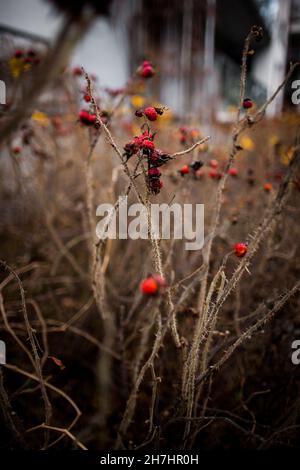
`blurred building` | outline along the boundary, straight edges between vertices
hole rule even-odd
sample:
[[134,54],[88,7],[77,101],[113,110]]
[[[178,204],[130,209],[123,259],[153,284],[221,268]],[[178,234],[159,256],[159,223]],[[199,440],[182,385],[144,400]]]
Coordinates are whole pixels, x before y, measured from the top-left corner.
[[[127,19],[126,27],[128,38],[128,61],[131,70],[145,57],[154,61],[160,72],[154,80],[153,93],[178,112],[185,114],[199,112],[203,117],[215,110],[219,119],[228,119],[230,106],[238,104],[239,94],[240,64],[245,37],[253,25],[263,26],[264,39],[255,45],[255,54],[248,59],[247,94],[260,104],[271,95],[283,80],[291,62],[299,61],[300,53],[300,0],[187,0],[183,2],[179,0],[115,0],[114,4],[121,13],[118,17]],[[291,87],[289,83],[285,91],[276,98],[268,110],[269,117],[281,112],[284,104],[291,106]],[[296,73],[293,79],[298,78]]]
[[[98,75],[102,86],[121,87],[143,59],[152,60],[159,72],[151,82],[151,94],[179,113],[209,116],[215,110],[220,119],[228,119],[230,106],[238,104],[240,63],[245,37],[253,24],[262,26],[265,32],[263,41],[255,45],[255,54],[249,58],[249,73],[247,83],[247,94],[259,103],[272,93],[285,74],[288,62],[299,58],[300,36],[300,0],[113,0],[110,19],[99,18],[75,51],[73,62]],[[29,0],[25,2],[0,0],[1,14],[1,23],[25,33],[36,34],[50,41],[60,27],[60,18],[45,0]],[[280,112],[283,104],[282,98],[277,99],[270,111],[271,115]]]
[[[270,96],[283,80],[288,70],[290,63],[299,61],[300,33],[300,0],[258,0],[265,17],[270,33],[271,40],[266,48],[257,58],[254,65],[254,76],[261,85],[267,89],[267,96]],[[273,116],[281,112],[283,105],[292,106],[291,101],[291,82],[285,88],[285,93],[280,94],[268,109],[269,116]],[[292,79],[298,78],[296,72]]]
[[[154,94],[178,111],[186,113],[198,111],[204,112],[238,103],[240,64],[244,41],[252,25],[261,25],[265,31],[264,40],[255,47],[258,52],[266,48],[270,41],[269,30],[262,15],[258,4],[253,0],[187,0],[183,2],[179,0],[153,0],[125,1],[115,0],[114,5],[118,10],[120,18],[127,18],[127,22],[129,45],[128,49],[130,69],[133,70],[135,65],[144,58],[152,59],[160,72],[154,80]],[[255,100],[262,101],[266,96],[266,87],[253,77],[250,58],[248,92]]]

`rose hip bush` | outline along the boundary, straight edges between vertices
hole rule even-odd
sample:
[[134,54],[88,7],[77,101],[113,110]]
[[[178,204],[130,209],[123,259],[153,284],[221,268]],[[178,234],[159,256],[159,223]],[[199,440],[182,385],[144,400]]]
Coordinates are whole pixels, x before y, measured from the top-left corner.
[[[300,371],[290,362],[290,345],[299,332],[299,183],[298,115],[287,114],[273,120],[263,119],[265,112],[241,91],[237,122],[231,125],[214,124],[209,140],[202,129],[203,116],[175,116],[167,103],[158,103],[150,94],[147,87],[156,74],[154,61],[144,60],[124,87],[116,90],[102,88],[94,77],[79,66],[63,72],[63,82],[49,84],[50,102],[41,99],[35,111],[10,133],[1,148],[1,240],[0,318],[1,337],[7,344],[7,364],[1,368],[1,396],[5,421],[2,448],[101,449],[124,448],[163,449],[262,448],[296,446],[299,439],[298,404]],[[205,204],[205,242],[202,250],[186,251],[183,240],[113,240],[96,238],[96,207],[102,203],[113,203],[117,214],[119,195],[127,195],[129,203],[144,202],[146,207],[155,202]],[[246,57],[258,33],[255,28],[246,39]],[[24,53],[17,48],[12,57],[24,60]],[[0,125],[11,110],[1,109]],[[12,110],[17,97],[11,96]],[[18,78],[21,88],[24,72]]]

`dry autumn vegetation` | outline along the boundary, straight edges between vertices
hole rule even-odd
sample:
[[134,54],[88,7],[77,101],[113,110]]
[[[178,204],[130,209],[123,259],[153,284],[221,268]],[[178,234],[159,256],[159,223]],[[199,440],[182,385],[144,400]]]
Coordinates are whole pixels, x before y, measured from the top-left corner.
[[[1,113],[1,223],[0,334],[7,346],[7,364],[1,367],[0,384],[2,448],[49,449],[174,449],[251,448],[295,447],[299,441],[299,369],[291,363],[291,343],[300,333],[299,303],[300,271],[299,242],[299,116],[290,113],[272,121],[264,117],[268,102],[260,108],[245,96],[248,54],[261,32],[254,27],[246,38],[242,61],[240,101],[234,126],[214,124],[210,137],[202,135],[196,117],[184,120],[154,101],[148,89],[155,67],[146,60],[122,90],[103,90],[81,67],[64,71],[64,79],[48,80],[47,88],[31,116],[26,118],[20,104],[34,67],[40,67],[37,51],[15,50],[3,60],[14,79],[9,104]],[[102,203],[113,203],[118,212],[118,196],[127,194],[130,203],[142,201],[148,209],[151,202],[205,203],[205,243],[202,250],[186,251],[184,240],[99,240],[96,236],[96,207]],[[285,81],[272,97],[282,91]],[[296,68],[291,66],[287,80]]]

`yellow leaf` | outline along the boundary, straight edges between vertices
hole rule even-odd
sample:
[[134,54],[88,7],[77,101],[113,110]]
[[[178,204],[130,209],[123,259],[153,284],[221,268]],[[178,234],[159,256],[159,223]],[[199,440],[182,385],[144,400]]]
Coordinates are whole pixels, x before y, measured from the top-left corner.
[[269,140],[269,144],[272,146],[276,146],[279,142],[279,140],[278,136],[274,135],[272,135]]
[[240,145],[244,148],[242,149],[250,151],[254,150],[255,146],[255,145],[252,139],[248,136],[242,136],[241,140],[240,141]]
[[131,99],[131,103],[133,106],[134,107],[138,109],[142,107],[144,107],[143,106],[145,102],[145,98],[140,95],[133,95]]
[[24,63],[23,59],[12,57],[9,61],[9,67],[11,74],[14,78],[18,78],[24,70]]
[[200,137],[200,133],[198,129],[192,129],[190,133],[192,138],[196,139]]
[[39,124],[46,127],[49,125],[49,119],[47,115],[47,114],[44,113],[39,111],[35,111],[32,115],[31,117],[32,119],[33,120]]
[[290,146],[286,151],[282,151],[281,154],[281,162],[282,164],[288,166],[293,156],[295,151],[295,147],[294,146]]

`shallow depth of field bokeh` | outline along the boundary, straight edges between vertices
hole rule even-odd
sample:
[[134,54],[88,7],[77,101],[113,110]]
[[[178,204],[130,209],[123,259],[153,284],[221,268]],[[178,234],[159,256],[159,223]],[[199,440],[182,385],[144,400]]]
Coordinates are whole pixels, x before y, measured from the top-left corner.
[[[298,36],[289,37],[281,80],[272,87],[279,95],[264,107],[272,93],[254,80],[260,63],[255,57],[275,47],[272,41],[272,24],[265,23],[261,8],[274,2],[244,2],[248,19],[237,28],[235,36],[226,29],[230,4],[208,11],[206,5],[215,6],[215,1],[189,1],[183,13],[178,1],[160,25],[157,1],[134,12],[133,2],[125,2],[133,22],[137,28],[129,31],[128,79],[119,87],[110,87],[93,71],[93,64],[70,64],[69,47],[77,34],[79,42],[91,25],[83,12],[65,1],[59,15],[66,20],[64,33],[51,48],[47,42],[3,28],[0,45],[1,79],[6,83],[6,104],[0,104],[0,339],[6,343],[6,364],[1,366],[0,389],[2,415],[0,448],[7,449],[190,449],[299,447],[299,367],[291,362],[293,340],[300,339],[299,292],[300,257],[299,238],[300,223],[299,118],[297,107],[291,104],[291,82],[300,74],[295,64]],[[185,240],[109,240],[100,243],[96,236],[96,207],[104,202],[113,204],[126,193],[129,204],[137,202],[139,196],[153,203],[203,203],[205,208],[205,244],[202,250],[186,251]],[[157,170],[153,155],[159,148],[167,161]],[[201,34],[190,21],[194,11],[201,16]],[[112,13],[99,7],[99,15],[115,15],[117,2],[112,2]],[[181,44],[179,60],[171,49],[173,40]],[[148,147],[136,139],[146,131]],[[183,25],[169,29],[176,21],[184,21]],[[153,291],[142,283],[150,279]],[[152,21],[155,38],[149,39]],[[152,108],[150,119],[144,109]]]

